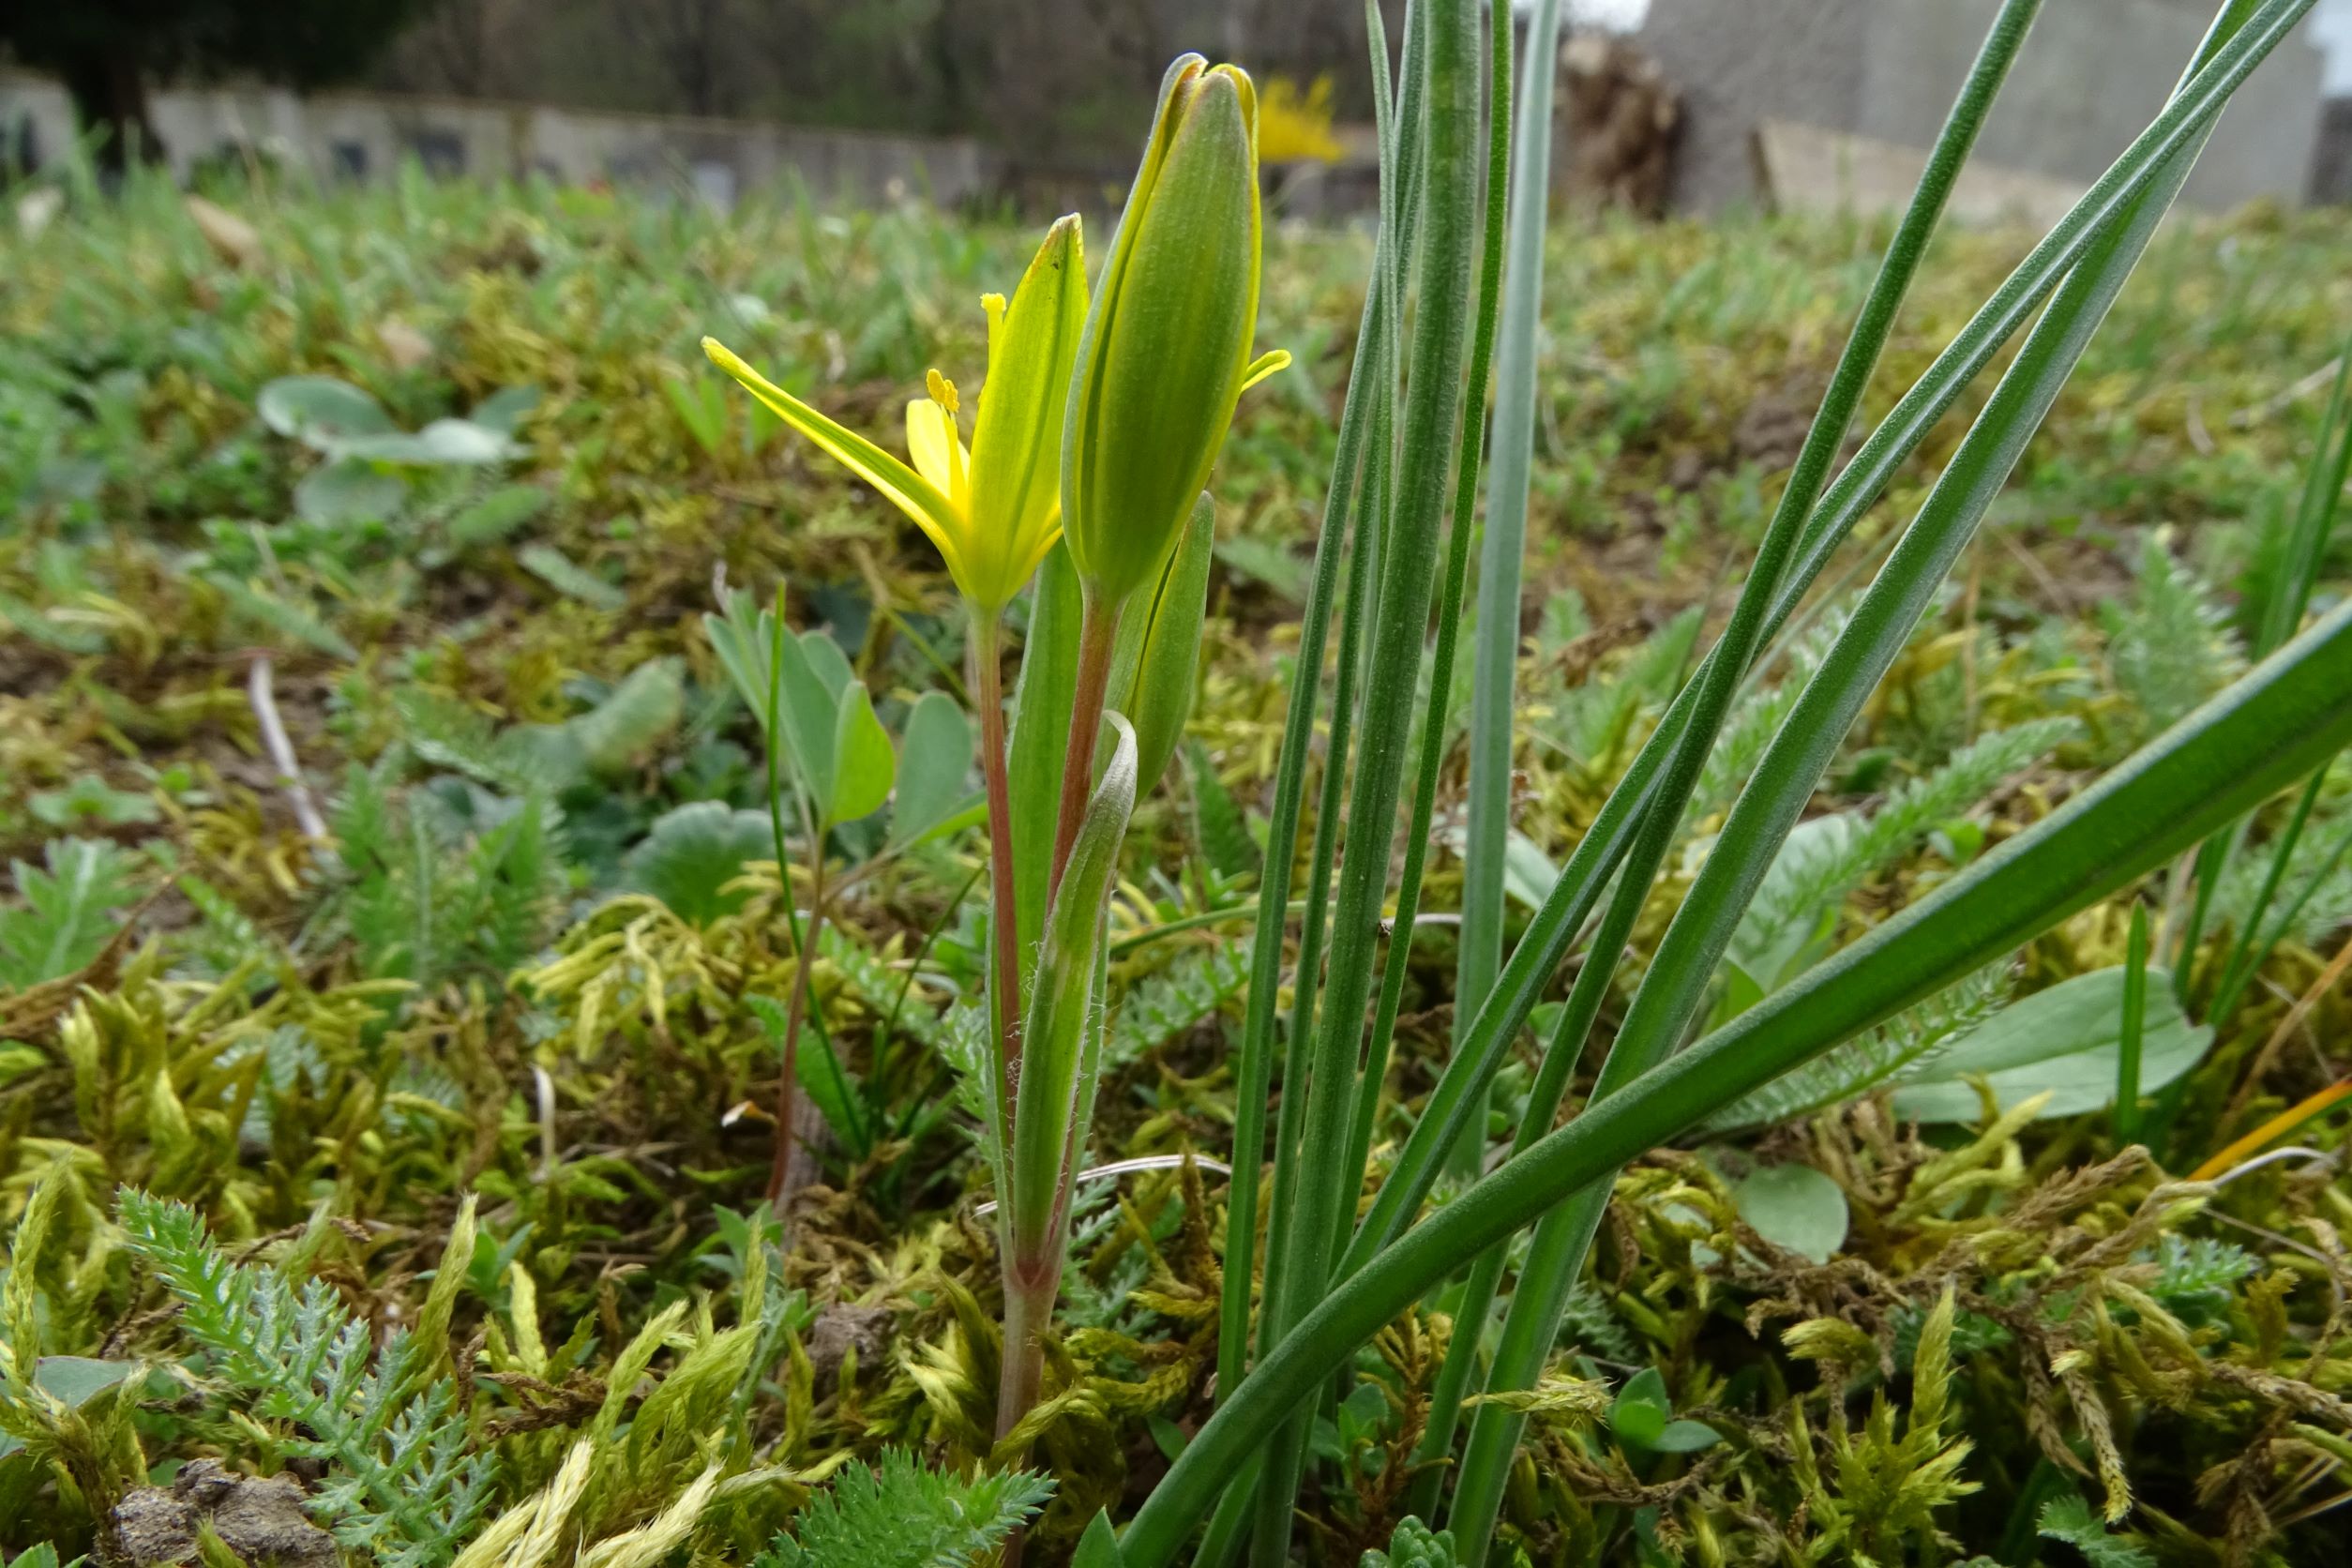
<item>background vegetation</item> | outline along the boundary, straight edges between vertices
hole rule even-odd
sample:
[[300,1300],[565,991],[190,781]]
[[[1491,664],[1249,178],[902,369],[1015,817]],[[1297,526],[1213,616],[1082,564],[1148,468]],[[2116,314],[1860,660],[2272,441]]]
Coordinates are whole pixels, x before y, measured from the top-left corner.
[[[758,733],[702,628],[719,578],[832,633],[897,736],[927,692],[964,701],[961,618],[924,541],[726,390],[693,345],[709,329],[852,426],[887,430],[927,367],[978,369],[981,290],[1007,287],[1034,235],[917,210],[837,215],[784,201],[716,220],[691,204],[530,187],[224,191],[228,226],[143,178],[0,245],[0,844],[17,869],[0,921],[0,1220],[8,1244],[0,1547],[120,1548],[109,1511],[148,1481],[204,1497],[202,1463],[321,1480],[341,1545],[392,1562],[745,1560],[789,1524],[782,1561],[884,1561],[860,1531],[930,1486],[942,1515],[1010,1523],[1042,1502],[1035,1552],[1055,1561],[1099,1506],[1121,1517],[1207,1410],[1225,1213],[1216,1171],[1184,1164],[1088,1186],[1038,1460],[1061,1484],[956,1485],[893,1457],[876,1493],[829,1478],[894,1446],[953,1470],[988,1455],[996,1361],[993,1255],[959,1082],[983,963],[971,832],[908,846],[852,822],[837,846],[862,867],[811,972],[826,1046],[803,1057],[824,1133],[786,1246],[761,1211],[770,1134],[758,1118],[795,962],[767,837]],[[2345,1073],[2332,955],[2352,905],[2346,778],[2313,796],[2292,915],[2235,1007],[2152,1013],[2147,1048],[2194,1060],[2126,1153],[2109,1115],[2115,1042],[1980,1088],[1985,1018],[2124,959],[2122,905],[2091,908],[1964,993],[1625,1172],[1504,1506],[1505,1542],[1545,1562],[1605,1545],[1621,1561],[2329,1561],[2352,1470],[2342,1180],[2287,1159],[2206,1194],[2164,1183]],[[2253,212],[2161,236],[1954,580],[1857,728],[1733,955],[1762,991],[2028,823],[2226,681],[2314,452],[2352,299],[2344,217]],[[1540,376],[1513,853],[1537,897],[1670,696],[1754,544],[1886,235],[1865,225],[1745,219],[1556,233]],[[1113,920],[1116,1007],[1096,1146],[1106,1158],[1223,1152],[1235,1113],[1228,1062],[1265,795],[1293,669],[1288,647],[1368,263],[1359,235],[1275,231],[1259,337],[1298,360],[1249,401],[1226,452],[1202,690],[1180,764],[1139,810]],[[1353,1484],[1310,1500],[1324,1559],[1389,1549],[1450,1320],[1440,1299],[1381,1338],[1317,1436]],[[1410,1106],[1446,1050],[1462,761],[1450,754],[1391,1092]],[[1907,383],[2025,249],[2028,235],[1944,236],[1892,342],[1884,383]],[[1694,854],[1809,654],[1799,639],[1732,726],[1692,817]],[[1949,444],[1932,441],[1852,550],[1911,510]],[[1506,1070],[1493,1130],[1507,1130],[1526,1067]]]

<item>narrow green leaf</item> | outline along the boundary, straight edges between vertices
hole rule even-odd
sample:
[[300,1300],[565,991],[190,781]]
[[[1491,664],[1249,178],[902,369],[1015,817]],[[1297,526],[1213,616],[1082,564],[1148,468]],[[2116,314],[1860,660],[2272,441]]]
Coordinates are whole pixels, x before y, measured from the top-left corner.
[[1090,802],[1046,927],[1025,1017],[1007,1192],[1001,1211],[1008,1259],[1033,1261],[1052,1255],[1068,1220],[1063,1186],[1082,1155],[1094,1064],[1101,1047],[1101,1016],[1095,1003],[1108,897],[1135,796],[1136,751],[1133,731],[1123,717],[1107,716],[1117,736],[1116,748]]
[[2118,1146],[2127,1146],[2135,1140],[2142,1087],[2147,994],[2148,926],[2145,907],[2134,899],[2128,935],[2114,1107],[2114,1139]]
[[1076,688],[1081,606],[1078,581],[1065,547],[1058,544],[1047,556],[1034,580],[1028,630],[1013,704],[1007,772],[1011,805],[1017,919],[1025,988],[1046,921],[1052,849]]
[[1131,695],[1123,708],[1137,730],[1138,753],[1138,794],[1147,793],[1157,785],[1176,749],[1193,707],[1214,537],[1215,506],[1205,492],[1196,505],[1146,616],[1134,617],[1148,624],[1138,651]]

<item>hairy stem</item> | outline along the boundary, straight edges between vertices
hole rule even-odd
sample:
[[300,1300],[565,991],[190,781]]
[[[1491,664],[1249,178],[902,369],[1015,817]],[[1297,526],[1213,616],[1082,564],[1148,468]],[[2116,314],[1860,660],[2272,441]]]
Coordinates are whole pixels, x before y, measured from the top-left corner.
[[1062,1253],[1053,1247],[1037,1259],[1010,1260],[1003,1275],[1004,1304],[996,1435],[1001,1442],[1036,1404],[1042,1382],[1043,1362],[1042,1334],[1051,1319],[1062,1272]]

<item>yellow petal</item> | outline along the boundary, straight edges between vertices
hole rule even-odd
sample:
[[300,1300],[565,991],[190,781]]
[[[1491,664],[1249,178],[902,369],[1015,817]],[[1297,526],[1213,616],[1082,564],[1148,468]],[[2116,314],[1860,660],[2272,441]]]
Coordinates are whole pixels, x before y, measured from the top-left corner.
[[957,438],[947,412],[935,400],[927,397],[911,400],[906,406],[906,426],[909,449],[915,470],[930,484],[952,500],[954,488],[950,452]]
[[1245,368],[1241,390],[1244,392],[1292,364],[1292,357],[1287,350],[1275,349],[1259,355]]
[[959,547],[960,519],[949,498],[934,482],[887,452],[772,384],[713,337],[704,337],[701,343],[711,361],[741,383],[765,407],[873,487],[926,532],[939,549],[952,575],[961,585],[965,576]]

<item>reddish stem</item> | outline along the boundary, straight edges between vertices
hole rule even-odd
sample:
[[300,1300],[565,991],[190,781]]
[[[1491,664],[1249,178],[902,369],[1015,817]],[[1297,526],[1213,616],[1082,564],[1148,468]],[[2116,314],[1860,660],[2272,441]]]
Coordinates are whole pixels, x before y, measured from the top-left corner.
[[1085,596],[1081,624],[1079,661],[1077,676],[1066,767],[1061,796],[1049,890],[1057,894],[1093,790],[1093,759],[1105,704],[1119,610],[1115,603],[1106,613],[1091,591]]
[[999,1046],[1002,1133],[1009,1142],[1017,1070],[1021,1049],[1021,1006],[1018,981],[1018,924],[998,623],[991,615],[984,622],[975,617],[973,641],[974,682],[982,726],[982,759],[988,821],[997,1028]]
[[[821,838],[813,858],[811,913],[796,957],[795,981],[788,1003],[786,1026],[776,1093],[775,1150],[767,1196],[772,1210],[781,1222],[786,1199],[784,1189],[792,1150],[797,1078],[797,1045],[802,1023],[807,1007],[811,972],[824,918],[822,850]],[[788,901],[792,896],[787,876],[783,892]]]

